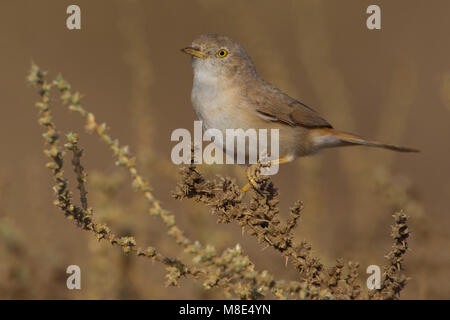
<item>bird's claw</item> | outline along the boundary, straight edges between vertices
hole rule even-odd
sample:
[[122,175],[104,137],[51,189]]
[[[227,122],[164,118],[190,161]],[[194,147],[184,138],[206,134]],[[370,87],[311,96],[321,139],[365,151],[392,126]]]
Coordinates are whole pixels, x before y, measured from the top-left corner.
[[244,194],[251,188],[252,188],[257,192],[262,195],[262,191],[260,189],[260,185],[261,167],[270,167],[270,162],[262,164],[263,163],[258,162],[247,167],[246,172],[247,178],[249,182],[244,186],[241,190],[242,195],[246,195]]

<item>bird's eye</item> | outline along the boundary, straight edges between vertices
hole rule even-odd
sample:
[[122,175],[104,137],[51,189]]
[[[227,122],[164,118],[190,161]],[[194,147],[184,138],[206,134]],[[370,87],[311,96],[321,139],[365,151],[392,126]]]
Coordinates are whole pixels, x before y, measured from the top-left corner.
[[228,51],[224,49],[220,49],[217,53],[218,57],[223,58],[227,56],[228,55]]

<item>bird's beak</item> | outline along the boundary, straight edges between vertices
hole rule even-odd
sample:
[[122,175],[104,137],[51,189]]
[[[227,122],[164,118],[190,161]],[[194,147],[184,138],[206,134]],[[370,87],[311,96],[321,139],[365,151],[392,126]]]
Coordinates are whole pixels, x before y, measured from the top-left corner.
[[185,53],[193,56],[199,58],[204,59],[208,57],[209,56],[208,54],[203,52],[198,49],[191,47],[187,47],[180,50]]

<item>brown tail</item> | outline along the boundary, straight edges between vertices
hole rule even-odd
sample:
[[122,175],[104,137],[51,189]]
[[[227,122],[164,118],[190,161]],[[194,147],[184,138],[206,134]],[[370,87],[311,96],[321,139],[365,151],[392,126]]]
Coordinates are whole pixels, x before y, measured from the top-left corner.
[[366,146],[383,148],[395,151],[402,152],[419,152],[419,150],[411,148],[381,143],[377,141],[367,140],[363,138],[357,136],[353,134],[346,133],[331,129],[330,132],[333,136],[337,138],[345,145],[362,145]]

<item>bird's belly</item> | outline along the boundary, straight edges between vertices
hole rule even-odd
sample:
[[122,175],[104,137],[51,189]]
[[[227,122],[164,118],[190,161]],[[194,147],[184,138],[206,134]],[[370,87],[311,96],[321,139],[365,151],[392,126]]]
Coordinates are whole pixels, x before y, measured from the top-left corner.
[[224,135],[227,128],[228,129],[234,129],[241,128],[245,130],[248,129],[248,124],[239,114],[239,106],[233,105],[233,102],[226,98],[226,94],[219,93],[214,90],[202,89],[204,90],[196,90],[194,89],[192,93],[192,98],[191,98],[194,109],[199,120],[203,121],[203,125],[205,129],[219,129]]
[[[218,129],[222,134],[224,140],[213,142],[225,151],[229,156],[235,157],[244,156],[247,160],[249,156],[249,150],[248,139],[246,139],[246,147],[244,151],[236,149],[231,151],[224,149],[227,136],[227,129],[243,129],[245,135],[248,129],[254,129],[257,135],[258,143],[260,138],[259,129],[267,129],[268,136],[263,137],[267,143],[268,153],[271,154],[275,147],[278,148],[279,157],[294,157],[298,152],[298,146],[305,137],[303,131],[279,123],[263,120],[250,110],[244,105],[240,105],[227,98],[228,95],[219,93],[212,90],[197,90],[194,88],[192,92],[191,99],[194,109],[198,118],[203,122],[203,126],[205,130],[212,129]],[[277,146],[272,145],[271,129],[278,129],[279,140],[276,142]],[[305,150],[301,150],[302,155],[306,154]],[[257,150],[259,156],[261,150]]]
[[239,121],[236,121],[236,115],[229,112],[225,106],[208,106],[207,111],[206,108],[199,108],[195,110],[198,117],[203,123],[204,130],[211,129],[216,129],[220,130],[224,135],[227,129],[243,128],[244,123],[239,123]]

